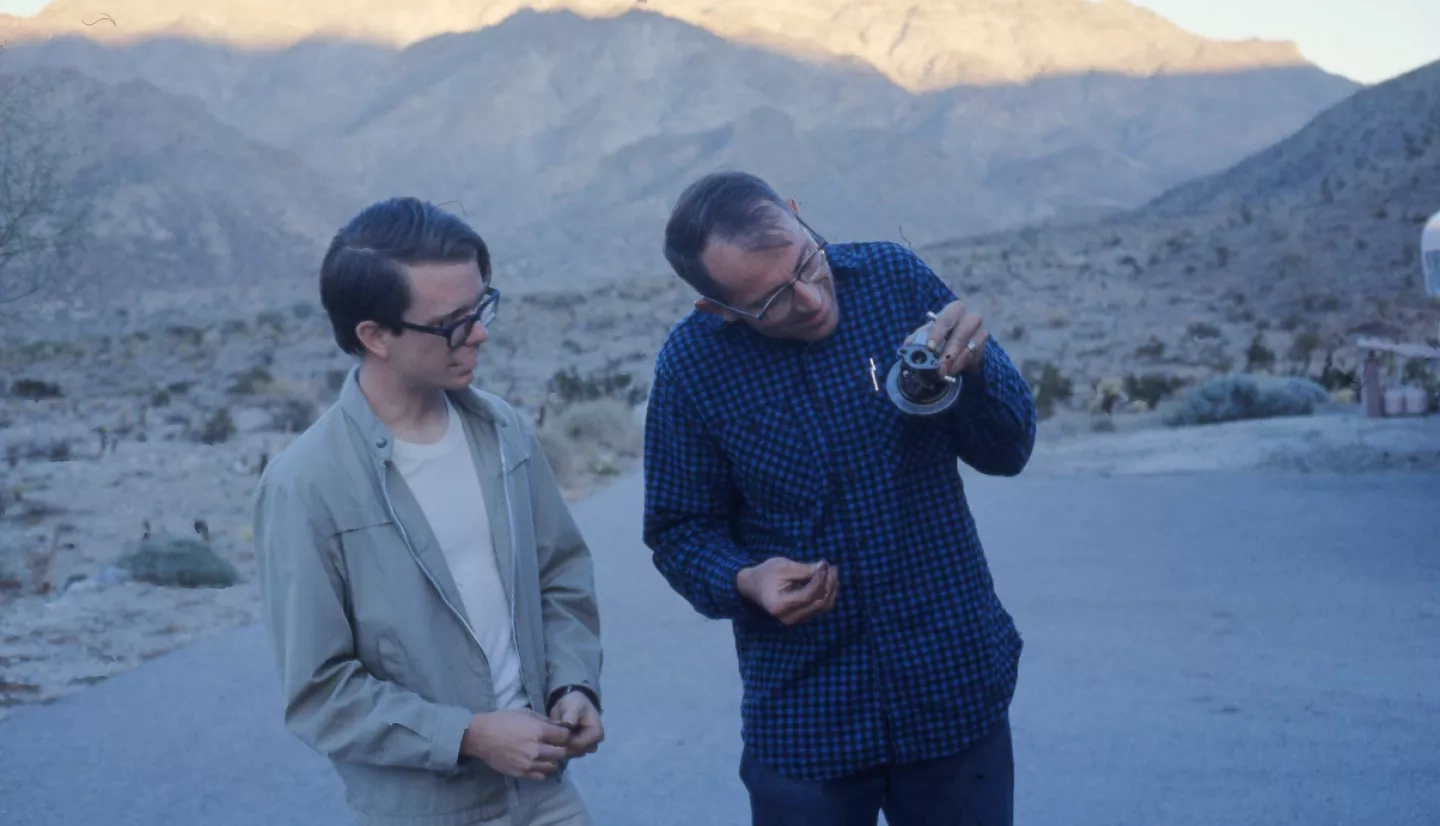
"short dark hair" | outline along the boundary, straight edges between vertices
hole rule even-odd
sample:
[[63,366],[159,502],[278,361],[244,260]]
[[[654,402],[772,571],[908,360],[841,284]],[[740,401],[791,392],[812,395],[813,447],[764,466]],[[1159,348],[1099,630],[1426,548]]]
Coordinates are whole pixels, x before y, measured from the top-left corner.
[[355,356],[364,351],[354,328],[363,321],[372,321],[399,333],[399,325],[412,300],[404,264],[475,261],[487,285],[492,277],[489,250],[481,236],[464,221],[431,203],[412,197],[395,197],[373,203],[358,213],[334,236],[321,264],[320,280],[321,301],[329,317],[337,344],[345,352]]
[[738,244],[749,250],[771,249],[788,243],[792,237],[785,230],[790,226],[785,216],[794,216],[789,206],[767,182],[752,174],[738,171],[721,171],[708,174],[692,183],[685,189],[675,204],[665,230],[664,255],[678,276],[703,296],[725,301],[719,286],[701,261],[701,256],[712,237]]

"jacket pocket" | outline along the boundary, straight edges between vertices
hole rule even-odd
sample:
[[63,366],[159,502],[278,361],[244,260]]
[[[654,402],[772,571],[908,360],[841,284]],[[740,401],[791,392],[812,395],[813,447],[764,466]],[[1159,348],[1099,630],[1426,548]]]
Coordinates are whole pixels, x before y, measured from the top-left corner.
[[376,674],[392,680],[403,679],[409,672],[408,660],[403,647],[393,632],[385,631],[376,635],[374,639],[377,664],[384,674]]

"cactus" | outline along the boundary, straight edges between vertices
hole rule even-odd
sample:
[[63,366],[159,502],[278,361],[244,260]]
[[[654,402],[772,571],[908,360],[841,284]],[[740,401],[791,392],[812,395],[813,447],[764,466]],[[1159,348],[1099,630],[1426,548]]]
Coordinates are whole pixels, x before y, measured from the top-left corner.
[[238,573],[233,564],[218,555],[208,543],[198,538],[181,537],[147,536],[117,562],[117,566],[128,573],[135,580],[167,587],[197,588],[201,587],[222,588],[233,586],[238,582]]

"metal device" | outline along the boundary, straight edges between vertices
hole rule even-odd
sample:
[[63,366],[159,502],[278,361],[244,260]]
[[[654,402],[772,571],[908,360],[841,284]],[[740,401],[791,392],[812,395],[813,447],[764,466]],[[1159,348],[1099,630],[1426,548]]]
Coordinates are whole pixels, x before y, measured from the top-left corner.
[[[957,376],[942,375],[939,354],[926,345],[926,330],[921,330],[902,344],[898,351],[898,358],[888,373],[885,386],[888,397],[900,410],[913,415],[935,415],[948,410],[959,397],[963,381]],[[943,352],[945,344],[941,342],[938,349]]]

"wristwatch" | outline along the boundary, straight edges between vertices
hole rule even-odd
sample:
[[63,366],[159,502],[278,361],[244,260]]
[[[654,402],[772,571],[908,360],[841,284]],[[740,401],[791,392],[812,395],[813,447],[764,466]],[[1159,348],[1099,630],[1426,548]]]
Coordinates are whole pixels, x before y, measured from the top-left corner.
[[547,699],[546,708],[547,715],[551,710],[558,700],[570,693],[575,692],[583,693],[595,707],[597,711],[601,710],[598,695],[590,687],[578,684],[569,684],[553,690]]

